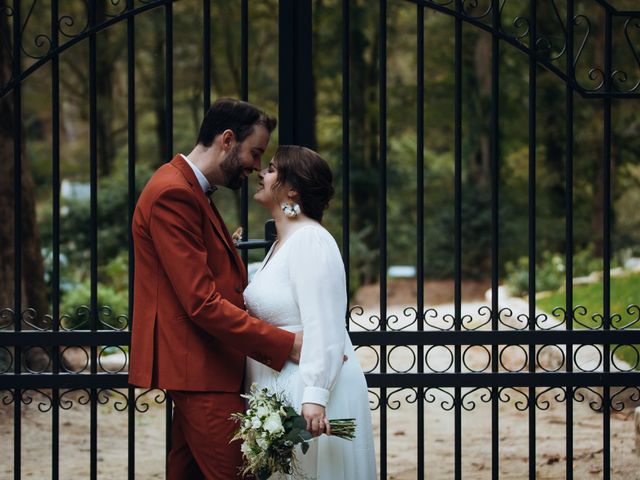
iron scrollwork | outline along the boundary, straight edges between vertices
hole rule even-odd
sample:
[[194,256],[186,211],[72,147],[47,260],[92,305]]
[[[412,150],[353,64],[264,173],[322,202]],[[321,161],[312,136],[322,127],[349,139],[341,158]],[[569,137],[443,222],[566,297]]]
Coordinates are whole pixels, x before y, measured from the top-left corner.
[[45,413],[51,410],[53,406],[53,401],[52,396],[39,389],[25,389],[20,391],[20,400],[22,404],[27,405],[33,403],[34,399],[34,394],[38,394],[41,398],[37,405],[38,410],[43,413]]
[[147,389],[137,395],[134,400],[134,406],[136,411],[140,413],[144,413],[148,411],[150,407],[150,405],[147,397],[153,392],[155,392],[155,396],[153,398],[153,402],[159,405],[165,403],[167,398],[167,394],[165,390],[151,389]]

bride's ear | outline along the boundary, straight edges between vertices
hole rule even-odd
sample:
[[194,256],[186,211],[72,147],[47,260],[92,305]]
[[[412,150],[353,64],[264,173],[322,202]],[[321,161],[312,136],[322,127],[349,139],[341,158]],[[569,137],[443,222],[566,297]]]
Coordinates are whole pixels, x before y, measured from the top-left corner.
[[295,198],[299,196],[298,192],[295,190],[290,188],[287,194],[287,195],[290,200],[294,200]]

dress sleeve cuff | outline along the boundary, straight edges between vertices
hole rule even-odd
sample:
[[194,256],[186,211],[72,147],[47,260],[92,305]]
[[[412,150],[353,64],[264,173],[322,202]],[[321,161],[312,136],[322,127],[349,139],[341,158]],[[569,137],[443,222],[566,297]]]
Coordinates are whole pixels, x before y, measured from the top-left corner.
[[306,386],[303,393],[302,400],[301,404],[308,403],[312,403],[324,406],[329,402],[330,390],[319,387],[311,386]]

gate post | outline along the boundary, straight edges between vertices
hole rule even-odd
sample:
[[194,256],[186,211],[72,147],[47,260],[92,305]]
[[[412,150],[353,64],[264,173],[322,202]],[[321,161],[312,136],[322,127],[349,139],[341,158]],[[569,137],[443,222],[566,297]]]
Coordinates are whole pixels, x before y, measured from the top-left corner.
[[279,144],[297,144],[315,148],[314,121],[315,116],[314,103],[314,92],[312,68],[312,9],[311,0],[280,0],[279,5],[279,114]]

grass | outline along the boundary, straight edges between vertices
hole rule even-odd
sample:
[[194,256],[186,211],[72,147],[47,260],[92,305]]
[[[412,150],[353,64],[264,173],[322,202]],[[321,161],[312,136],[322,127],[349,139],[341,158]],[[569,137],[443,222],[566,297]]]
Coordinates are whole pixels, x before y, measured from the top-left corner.
[[[629,324],[635,323],[628,328],[640,328],[640,273],[634,273],[624,276],[611,278],[610,308],[612,319],[612,328],[621,328]],[[601,281],[596,283],[584,285],[575,285],[573,295],[573,302],[574,308],[578,306],[585,307],[586,313],[576,311],[574,319],[574,328],[602,328],[603,300],[603,283]],[[537,307],[549,313],[555,308],[565,306],[566,295],[564,289],[536,301]],[[616,351],[616,355],[631,365],[635,365],[636,369],[640,369],[638,352],[631,346],[622,346]],[[636,350],[640,351],[640,345],[635,345]],[[613,350],[616,345],[611,345]]]

